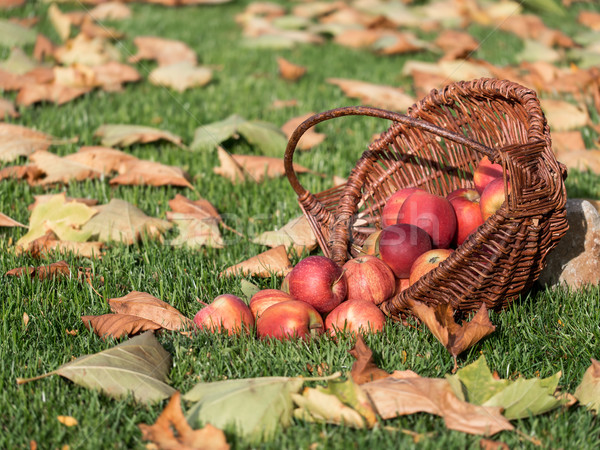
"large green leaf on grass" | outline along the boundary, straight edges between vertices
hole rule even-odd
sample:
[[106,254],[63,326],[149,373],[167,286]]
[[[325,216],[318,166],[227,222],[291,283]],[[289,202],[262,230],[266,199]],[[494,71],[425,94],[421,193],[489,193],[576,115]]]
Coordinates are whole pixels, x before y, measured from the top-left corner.
[[233,114],[224,120],[204,125],[196,129],[193,141],[189,149],[196,151],[211,150],[215,148],[223,142],[231,138],[244,137],[248,143],[259,149],[263,155],[282,157],[287,143],[287,139],[284,133],[275,125],[268,122],[253,120],[248,120],[238,115]]
[[600,362],[592,358],[592,364],[585,372],[580,385],[577,388],[574,395],[581,404],[586,406],[590,410],[594,410],[598,413],[600,413]]
[[555,395],[561,373],[560,371],[550,377],[529,379],[519,378],[513,381],[509,380],[497,380],[491,373],[484,356],[481,356],[478,361],[461,369],[454,375],[446,377],[456,395],[470,403],[485,406],[494,406],[503,408],[503,416],[510,420],[522,418],[545,413],[566,403],[566,398],[562,398]]
[[304,379],[297,377],[263,377],[259,378],[228,380],[208,383],[199,383],[183,396],[183,399],[194,403],[187,413],[187,420],[194,428],[209,423],[218,428],[223,429],[229,426],[234,426],[239,434],[254,442],[259,442],[271,438],[279,426],[290,426],[294,407],[291,394],[299,392],[303,385]]
[[99,390],[111,397],[119,398],[131,394],[138,401],[144,403],[154,403],[170,397],[176,390],[167,384],[167,376],[171,367],[171,356],[159,343],[152,332],[146,332],[109,349],[93,354],[83,356],[61,366],[56,370],[40,376],[28,379],[17,379],[18,385],[56,374],[67,378],[75,383],[90,389]]
[[25,45],[34,44],[36,40],[37,34],[35,30],[29,29],[23,26],[9,21],[10,20],[0,19],[0,45],[11,48],[12,47],[20,47]]

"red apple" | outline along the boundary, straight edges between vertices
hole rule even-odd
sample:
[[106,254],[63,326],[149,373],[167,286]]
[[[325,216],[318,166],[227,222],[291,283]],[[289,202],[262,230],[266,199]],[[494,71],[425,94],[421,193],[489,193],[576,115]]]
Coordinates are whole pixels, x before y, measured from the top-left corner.
[[504,182],[504,178],[497,178],[488,184],[481,195],[480,204],[483,220],[485,221],[491,216],[501,207],[505,200]]
[[289,275],[289,293],[294,299],[303,301],[309,304],[321,313],[327,313],[332,310],[345,299],[347,291],[346,279],[342,270],[332,259],[323,256],[315,255],[301,260],[292,270]]
[[409,284],[411,285],[418,281],[423,275],[435,268],[444,260],[448,258],[453,253],[453,249],[434,249],[420,255],[414,262],[410,271]]
[[267,338],[286,339],[297,337],[304,339],[318,336],[324,332],[324,325],[322,317],[315,308],[305,302],[297,300],[290,300],[277,303],[268,308],[261,314],[257,320],[257,333],[260,338]]
[[338,332],[362,333],[373,332],[381,332],[384,326],[386,319],[382,311],[374,304],[368,300],[357,299],[345,301],[328,314],[325,320],[325,327],[327,331],[334,335]]
[[400,209],[398,216],[398,223],[411,224],[423,229],[431,236],[433,247],[438,248],[448,248],[453,241],[457,230],[457,222],[456,215],[452,206],[446,198],[423,191],[414,193],[408,197]]
[[487,185],[492,181],[497,178],[503,178],[503,170],[501,165],[496,163],[492,163],[487,156],[484,156],[479,162],[473,173],[473,180],[475,185],[475,189],[481,194]]
[[380,251],[382,260],[391,268],[397,278],[408,278],[411,266],[414,260],[421,254],[432,249],[432,244],[431,239],[427,232],[417,226],[409,224],[396,224],[383,229],[380,238]]
[[396,281],[396,287],[394,295],[398,295],[398,294],[406,289],[410,286],[409,279],[407,278],[397,278]]
[[283,301],[293,300],[293,297],[284,291],[276,289],[265,289],[259,291],[251,297],[249,304],[249,308],[256,320],[268,307]]
[[235,334],[239,334],[243,328],[248,333],[253,327],[255,322],[252,314],[249,308],[243,300],[236,296],[231,294],[224,294],[218,296],[208,305],[197,312],[193,320],[200,329],[205,329],[213,332],[217,332],[221,330],[226,330],[229,335]]
[[476,230],[479,226],[483,224],[483,219],[479,202],[480,198],[479,194],[475,189],[465,188],[460,188],[450,193],[447,197],[455,211],[457,219],[457,231],[455,239],[456,245],[461,245],[472,232]]
[[383,228],[397,223],[398,213],[403,203],[409,196],[418,191],[423,191],[423,189],[415,187],[409,187],[398,190],[387,199],[382,211],[382,220],[381,227]]
[[342,268],[345,274],[347,286],[347,300],[352,300],[357,299],[368,300],[377,305],[381,303],[393,295],[395,288],[395,277],[393,272],[389,266],[382,260],[374,256],[365,255],[347,261]]

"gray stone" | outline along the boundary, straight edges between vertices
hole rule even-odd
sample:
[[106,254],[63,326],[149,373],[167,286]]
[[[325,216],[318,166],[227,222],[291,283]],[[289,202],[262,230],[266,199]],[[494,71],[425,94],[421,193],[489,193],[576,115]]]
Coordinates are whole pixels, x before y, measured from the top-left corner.
[[564,284],[576,289],[587,284],[600,285],[600,215],[593,205],[589,201],[582,199],[568,199],[566,204],[567,218],[569,225],[569,229],[557,246],[546,256],[547,265],[540,275],[539,282],[543,285],[552,287]]

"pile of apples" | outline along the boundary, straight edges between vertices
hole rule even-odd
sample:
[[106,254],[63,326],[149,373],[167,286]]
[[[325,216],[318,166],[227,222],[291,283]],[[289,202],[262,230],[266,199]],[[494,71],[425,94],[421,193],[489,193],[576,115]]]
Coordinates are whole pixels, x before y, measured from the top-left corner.
[[229,334],[255,331],[259,338],[287,339],[291,337],[308,338],[327,333],[334,334],[342,330],[355,333],[378,332],[383,329],[386,319],[378,305],[407,288],[443,261],[492,215],[498,210],[505,200],[503,173],[501,166],[484,157],[476,167],[473,177],[475,188],[459,188],[445,197],[429,193],[420,188],[405,188],[397,191],[387,199],[382,211],[382,229],[369,237],[363,246],[362,255],[349,260],[341,267],[327,257],[315,255],[302,259],[284,279],[280,289],[264,289],[252,296],[248,305],[237,296],[230,294],[221,295],[195,315],[194,322],[199,328],[213,331],[226,330]]

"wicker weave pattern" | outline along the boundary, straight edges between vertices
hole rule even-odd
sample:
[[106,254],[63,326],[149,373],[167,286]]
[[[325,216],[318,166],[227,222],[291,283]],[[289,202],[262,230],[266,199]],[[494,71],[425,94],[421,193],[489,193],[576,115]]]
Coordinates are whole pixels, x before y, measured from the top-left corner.
[[[405,313],[410,299],[431,304],[450,302],[456,310],[469,311],[484,303],[491,309],[502,309],[535,281],[543,267],[546,253],[556,245],[567,229],[565,206],[566,194],[563,180],[567,172],[556,160],[551,149],[550,132],[535,92],[512,82],[492,78],[452,84],[440,91],[433,91],[409,110],[406,116],[389,111],[363,107],[340,108],[316,115],[301,124],[290,139],[285,156],[287,177],[298,196],[298,201],[316,234],[322,251],[339,264],[356,255],[367,237],[381,227],[381,212],[386,199],[399,188],[414,186],[422,187],[430,192],[443,195],[461,187],[473,187],[473,169],[484,155],[503,166],[507,202],[443,263],[405,291],[380,306],[386,314],[397,317]],[[293,170],[292,161],[296,144],[304,132],[319,122],[347,115],[367,115],[392,120],[392,125],[367,148],[353,169],[346,184],[317,194],[311,194],[301,186]]]

